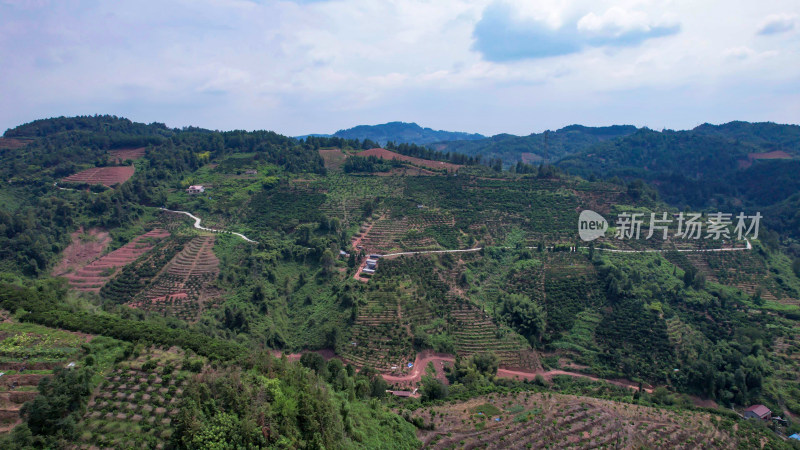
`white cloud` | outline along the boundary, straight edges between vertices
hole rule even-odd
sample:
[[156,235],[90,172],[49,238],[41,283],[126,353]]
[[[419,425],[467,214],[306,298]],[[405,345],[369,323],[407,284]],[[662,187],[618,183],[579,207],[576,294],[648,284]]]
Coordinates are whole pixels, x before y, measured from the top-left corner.
[[745,46],[730,48],[725,50],[723,53],[724,56],[734,59],[744,60],[754,55],[755,51],[750,48]]
[[588,34],[605,37],[614,38],[630,32],[645,32],[650,30],[652,22],[646,13],[639,11],[634,11],[628,10],[618,7],[612,7],[600,15],[590,12],[581,18],[577,23],[578,30]]
[[793,30],[797,27],[798,18],[797,14],[792,14],[782,13],[780,14],[775,14],[767,16],[759,25],[757,33],[761,35],[768,35],[788,32]]
[[[677,128],[732,115],[744,120],[755,118],[800,122],[790,96],[774,94],[779,87],[790,90],[800,75],[797,39],[767,39],[742,30],[766,30],[767,25],[796,20],[800,6],[793,0],[733,1],[722,4],[684,0],[503,0],[393,0],[337,0],[326,2],[256,2],[232,0],[105,2],[86,0],[68,4],[43,1],[39,3],[0,1],[0,96],[9,107],[0,110],[0,129],[33,119],[62,114],[111,113],[142,121],[163,121],[172,126],[195,125],[216,128],[269,128],[289,134],[331,131],[359,124],[395,120],[417,121],[426,126],[490,133],[501,132],[525,133],[577,122],[633,123]],[[758,96],[763,116],[752,113],[753,107],[730,105],[731,88],[743,98]],[[657,123],[637,122],[651,119],[642,109],[651,107]],[[777,16],[761,20],[769,11],[785,11]]]

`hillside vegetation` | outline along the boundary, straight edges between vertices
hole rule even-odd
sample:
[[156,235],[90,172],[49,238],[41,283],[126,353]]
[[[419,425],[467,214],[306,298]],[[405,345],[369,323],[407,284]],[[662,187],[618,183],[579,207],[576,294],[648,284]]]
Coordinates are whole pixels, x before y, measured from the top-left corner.
[[[721,242],[670,240],[617,240],[610,234],[587,246],[577,235],[578,214],[588,208],[612,220],[620,212],[676,212],[688,204],[704,212],[736,212],[758,206],[756,182],[708,202],[668,181],[679,170],[702,165],[694,181],[739,174],[753,178],[789,176],[783,166],[797,161],[748,159],[751,153],[765,153],[768,141],[792,153],[788,140],[770,141],[773,126],[751,133],[743,126],[683,133],[569,127],[548,136],[570,153],[591,147],[594,156],[563,158],[558,166],[521,163],[504,172],[499,154],[479,157],[396,142],[359,157],[377,142],[337,137],[288,138],[272,132],[217,131],[138,124],[111,115],[38,120],[5,133],[25,144],[0,148],[0,218],[0,308],[17,334],[29,328],[34,350],[9,350],[0,362],[14,364],[46,356],[52,364],[4,423],[17,425],[2,442],[9,448],[113,447],[213,448],[220,446],[296,448],[457,447],[513,439],[530,423],[533,436],[577,445],[671,446],[690,437],[748,449],[754,441],[776,449],[789,446],[777,433],[800,431],[794,417],[800,414],[797,353],[800,349],[800,264],[790,215],[764,220],[759,237],[733,251],[699,252],[724,246]],[[116,183],[63,183],[74,173],[102,167],[132,167],[132,177]],[[768,426],[740,420],[735,412],[760,402],[789,421]],[[776,186],[766,203],[786,213],[796,199]],[[202,230],[186,215],[165,210],[189,212],[202,219]],[[378,255],[374,274],[364,270],[371,255]],[[735,146],[717,133],[740,136]],[[691,424],[701,416],[709,426]]]

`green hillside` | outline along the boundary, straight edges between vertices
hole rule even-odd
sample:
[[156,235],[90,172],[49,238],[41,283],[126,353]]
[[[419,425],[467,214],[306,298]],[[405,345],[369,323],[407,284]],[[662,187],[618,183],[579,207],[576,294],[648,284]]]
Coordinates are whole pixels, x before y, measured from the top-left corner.
[[[367,160],[356,155],[375,142],[338,137],[297,140],[266,131],[218,131],[139,124],[108,115],[40,120],[8,131],[4,136],[31,138],[24,147],[0,149],[0,199],[14,199],[0,204],[0,308],[9,320],[63,340],[72,332],[93,337],[85,346],[70,340],[64,353],[79,362],[76,369],[54,372],[21,409],[20,424],[3,439],[6,448],[116,447],[219,448],[416,448],[432,439],[456,445],[455,438],[484,442],[502,431],[479,421],[496,414],[518,423],[548,420],[538,432],[564,439],[570,412],[586,424],[586,445],[621,443],[623,409],[635,408],[648,416],[622,433],[644,446],[665,444],[654,428],[661,410],[672,443],[688,433],[679,420],[701,414],[714,424],[696,432],[743,449],[761,440],[775,449],[788,446],[769,428],[740,420],[734,412],[759,402],[790,421],[776,426],[781,433],[800,431],[793,418],[800,413],[797,352],[800,348],[800,266],[790,210],[798,202],[791,184],[766,188],[757,180],[789,179],[793,160],[756,160],[745,169],[737,162],[768,147],[748,134],[783,147],[766,132],[721,129],[741,136],[739,144],[710,131],[660,133],[623,126],[595,129],[573,126],[549,134],[546,152],[559,166],[522,164],[509,171],[477,163],[475,154],[502,159],[506,152],[458,151],[463,141],[438,152],[418,146],[391,146],[400,154],[459,163],[455,170],[424,169],[418,162]],[[621,212],[676,213],[688,204],[703,213],[751,211],[761,194],[777,213],[750,243],[691,242],[671,236],[666,240],[618,240],[610,234],[588,245],[578,237],[578,216],[588,208],[612,221]],[[733,190],[714,190],[720,199],[703,201],[690,188],[735,174],[744,181]],[[106,171],[122,178],[101,186],[93,177]],[[532,394],[557,404],[545,410],[528,400]],[[24,353],[3,353],[4,362],[23,362]],[[374,274],[364,270],[371,255],[379,255]],[[541,154],[538,137],[528,139],[530,153]],[[495,397],[509,403],[481,407]],[[86,174],[81,182],[64,180],[78,173]]]
[[602,142],[630,135],[636,131],[635,126],[621,125],[606,127],[587,127],[579,125],[571,125],[555,131],[548,131],[541,133],[533,133],[527,136],[517,136],[509,134],[501,134],[479,140],[444,142],[434,143],[433,147],[439,151],[463,154],[470,156],[481,155],[485,160],[496,159],[500,158],[505,166],[512,166],[520,162],[531,164],[550,163],[568,155],[575,154]]

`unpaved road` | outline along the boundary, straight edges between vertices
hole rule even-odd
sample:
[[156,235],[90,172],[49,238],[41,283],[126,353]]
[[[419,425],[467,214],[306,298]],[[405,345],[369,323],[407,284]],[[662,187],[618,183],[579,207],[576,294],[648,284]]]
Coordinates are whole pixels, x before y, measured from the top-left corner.
[[[429,363],[433,363],[437,373],[437,378],[441,379],[445,362],[452,365],[455,361],[455,356],[448,354],[425,351],[417,354],[412,371],[405,375],[382,374],[383,379],[391,384],[406,385],[411,385],[419,382],[424,374]],[[498,369],[497,377],[504,378],[531,380],[540,375],[546,380],[550,380],[555,376],[562,375],[602,382],[606,382],[618,386],[638,390],[638,384],[628,380],[611,380],[580,373],[555,369],[546,371],[542,370],[530,372],[502,369]],[[319,351],[327,360],[335,356],[331,350]],[[299,360],[301,353],[287,355],[288,360]],[[652,393],[652,387],[643,386],[643,390],[648,393]],[[280,357],[280,351],[274,351],[273,356]]]
[[201,219],[188,212],[171,210],[164,208],[159,208],[160,210],[168,212],[182,214],[186,215],[195,220],[194,228],[206,231],[217,233],[223,233],[232,234],[240,237],[246,241],[252,243],[257,244],[257,242],[248,238],[244,235],[240,233],[224,230],[215,229],[203,227],[200,225]]

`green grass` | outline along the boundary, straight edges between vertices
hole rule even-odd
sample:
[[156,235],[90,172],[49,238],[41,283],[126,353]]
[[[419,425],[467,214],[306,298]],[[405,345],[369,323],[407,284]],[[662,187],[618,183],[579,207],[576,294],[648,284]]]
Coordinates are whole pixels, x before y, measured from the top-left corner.
[[471,412],[475,414],[482,414],[488,417],[498,416],[502,414],[501,410],[492,404],[488,403],[483,404],[472,408]]
[[416,439],[414,426],[398,416],[387,411],[376,401],[370,402],[350,402],[350,414],[355,428],[352,440],[345,447],[366,449],[389,448],[389,442],[392,448],[401,449],[418,449],[421,443]]
[[0,323],[0,336],[4,336],[0,342],[0,360],[21,360],[27,357],[30,362],[43,361],[57,361],[77,356],[85,339],[75,334],[30,323]]

